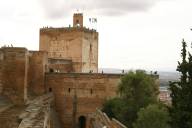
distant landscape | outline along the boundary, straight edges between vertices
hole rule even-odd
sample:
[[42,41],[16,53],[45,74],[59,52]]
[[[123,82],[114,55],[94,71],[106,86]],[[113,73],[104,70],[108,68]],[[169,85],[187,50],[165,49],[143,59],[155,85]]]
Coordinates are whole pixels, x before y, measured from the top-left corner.
[[[173,72],[169,71],[158,71],[157,73],[159,76],[160,82],[160,86],[163,87],[168,87],[169,83],[169,81],[178,81],[180,77],[180,74],[179,73],[175,71],[176,72],[172,71]],[[102,72],[106,73],[110,73],[114,74],[113,73],[115,74],[122,73],[123,71],[122,69],[106,68],[100,68],[99,71],[100,72],[104,71]],[[129,70],[124,70],[124,74],[125,73],[130,71]],[[148,71],[146,71],[150,74],[152,72]]]

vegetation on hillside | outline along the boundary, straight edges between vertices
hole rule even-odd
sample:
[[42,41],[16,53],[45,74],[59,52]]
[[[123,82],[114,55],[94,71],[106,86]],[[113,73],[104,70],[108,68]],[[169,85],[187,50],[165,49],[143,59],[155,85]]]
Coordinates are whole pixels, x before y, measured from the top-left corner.
[[167,108],[162,105],[158,104],[152,104],[154,105],[149,105],[145,108],[141,108],[139,112],[138,113],[138,117],[135,123],[133,124],[134,128],[170,128],[169,124],[168,123],[170,120],[169,114]]
[[177,72],[178,70],[181,74],[181,76],[180,81],[176,82],[171,82],[170,85],[171,94],[172,102],[172,106],[170,107],[171,125],[174,128],[192,128],[192,56],[189,52],[187,55],[187,51],[186,48],[187,46],[185,41],[183,39],[182,44],[182,48],[181,53],[182,61],[178,63]]
[[120,81],[118,92],[120,96],[116,98],[109,100],[104,104],[103,111],[107,113],[110,117],[113,117],[117,119],[130,128],[133,128],[133,123],[136,122],[137,118],[137,113],[142,109],[147,107],[148,105],[153,104],[157,104],[158,102],[158,87],[155,82],[155,80],[152,76],[148,75],[147,75],[145,71],[144,71],[139,70],[135,72],[131,71],[121,78],[121,83]]

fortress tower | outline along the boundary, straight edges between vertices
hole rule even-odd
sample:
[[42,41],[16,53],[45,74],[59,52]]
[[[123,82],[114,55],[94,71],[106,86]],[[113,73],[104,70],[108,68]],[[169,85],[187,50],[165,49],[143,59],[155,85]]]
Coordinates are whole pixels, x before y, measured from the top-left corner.
[[98,70],[98,32],[95,31],[97,30],[91,30],[87,28],[83,27],[83,14],[81,13],[75,13],[73,17],[73,27],[55,28],[41,28],[40,31],[40,45],[39,47],[40,51],[47,51],[50,64],[51,69],[55,70],[59,72],[97,72]]
[[[26,125],[30,127],[41,127],[54,128],[60,126],[63,128],[93,128],[97,127],[118,128],[124,128],[123,125],[113,119],[111,125],[109,118],[97,109],[102,107],[104,102],[108,99],[120,96],[117,93],[118,87],[120,79],[126,74],[98,73],[98,32],[95,30],[83,27],[83,14],[77,12],[73,17],[73,27],[55,28],[40,28],[40,51],[30,51],[23,47],[7,47],[5,46],[0,48],[0,99],[8,99],[16,105],[11,107],[11,112],[6,108],[11,114],[4,114],[0,115],[0,121],[10,124],[10,118],[14,125],[22,121],[19,126],[24,127]],[[23,109],[26,104],[32,106],[26,108],[25,113],[21,114],[25,116],[16,116],[15,113],[20,105]],[[154,79],[156,79],[157,86],[159,86],[159,80],[157,75]],[[30,118],[32,122],[23,123]],[[3,110],[4,106],[0,105],[0,109]],[[9,118],[4,118],[4,115],[11,117]],[[12,128],[13,125],[8,125]],[[50,126],[52,125],[56,125],[55,127]],[[14,112],[12,110],[15,106]],[[29,124],[33,125],[35,126],[29,126]],[[14,120],[12,114],[14,114]],[[117,127],[112,125],[118,125]]]
[[75,13],[73,16],[73,27],[78,27],[76,26],[83,27],[83,14],[81,13]]

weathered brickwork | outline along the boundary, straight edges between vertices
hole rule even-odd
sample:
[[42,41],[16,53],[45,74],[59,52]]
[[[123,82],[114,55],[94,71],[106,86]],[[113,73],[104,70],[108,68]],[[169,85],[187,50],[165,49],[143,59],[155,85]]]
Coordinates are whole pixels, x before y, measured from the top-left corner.
[[1,76],[2,74],[3,91],[3,95],[9,96],[15,102],[19,102],[20,100],[22,101],[26,99],[27,93],[26,89],[27,87],[27,77],[28,61],[27,56],[28,52],[26,48],[1,48],[0,50],[3,54],[3,60],[1,64],[3,70]]
[[47,56],[47,52],[39,51],[30,51],[29,54],[29,66],[28,71],[29,69],[28,74],[28,87],[31,93],[39,95],[39,94],[43,94],[45,92],[44,85],[45,87],[44,83],[45,79],[44,81],[45,76],[46,68],[48,64]]
[[89,32],[91,33],[85,33],[83,38],[82,51],[82,72],[87,72],[92,71],[96,73],[97,71],[98,73],[98,34],[93,32]]
[[2,76],[3,66],[3,62],[4,56],[2,51],[0,49],[0,94],[2,94],[3,88],[3,83]]
[[49,72],[60,72],[65,73],[74,72],[72,65],[72,61],[71,60],[61,59],[57,59],[51,58],[53,59],[49,58],[48,61],[48,66]]
[[46,85],[47,91],[53,91],[53,93],[55,97],[55,103],[57,112],[58,112],[63,125],[63,127],[68,128],[72,127],[73,119],[73,113],[75,108],[76,110],[76,117],[77,123],[79,118],[79,117],[84,116],[88,121],[88,115],[94,112],[95,112],[96,108],[101,108],[103,103],[106,99],[111,98],[116,96],[117,86],[120,80],[121,75],[109,74],[94,74],[86,73],[88,74],[82,73],[47,73],[46,76]]

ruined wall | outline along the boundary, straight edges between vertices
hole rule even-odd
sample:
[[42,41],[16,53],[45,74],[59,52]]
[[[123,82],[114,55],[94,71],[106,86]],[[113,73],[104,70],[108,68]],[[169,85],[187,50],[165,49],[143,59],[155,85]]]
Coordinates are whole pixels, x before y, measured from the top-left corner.
[[83,40],[82,49],[82,64],[83,62],[82,68],[82,72],[89,72],[91,71],[97,73],[98,71],[98,33],[96,32],[84,32]]
[[39,51],[30,51],[29,54],[29,67],[28,71],[29,69],[28,75],[29,79],[28,77],[28,89],[29,87],[28,91],[33,94],[43,94],[45,91],[45,87],[44,82],[46,67],[48,63],[47,54],[47,52]]
[[28,57],[28,53],[27,49],[23,48],[11,48],[7,47],[9,48],[1,48],[0,51],[3,52],[3,62],[1,63],[2,69],[3,67],[2,74],[3,91],[3,95],[5,95],[12,99],[15,103],[20,103],[27,99],[27,81]]
[[76,110],[76,122],[78,122],[78,119],[83,116],[84,117],[88,120],[88,115],[94,112],[95,112],[96,108],[100,108],[105,100],[108,98],[115,97],[116,95],[116,91],[121,75],[97,74],[92,74],[86,73],[88,74],[72,73],[47,73],[46,76],[46,85],[47,91],[53,91],[53,93],[55,97],[55,101],[56,109],[59,114],[62,123],[65,128],[69,128],[72,127],[73,117],[73,113],[75,108]]

